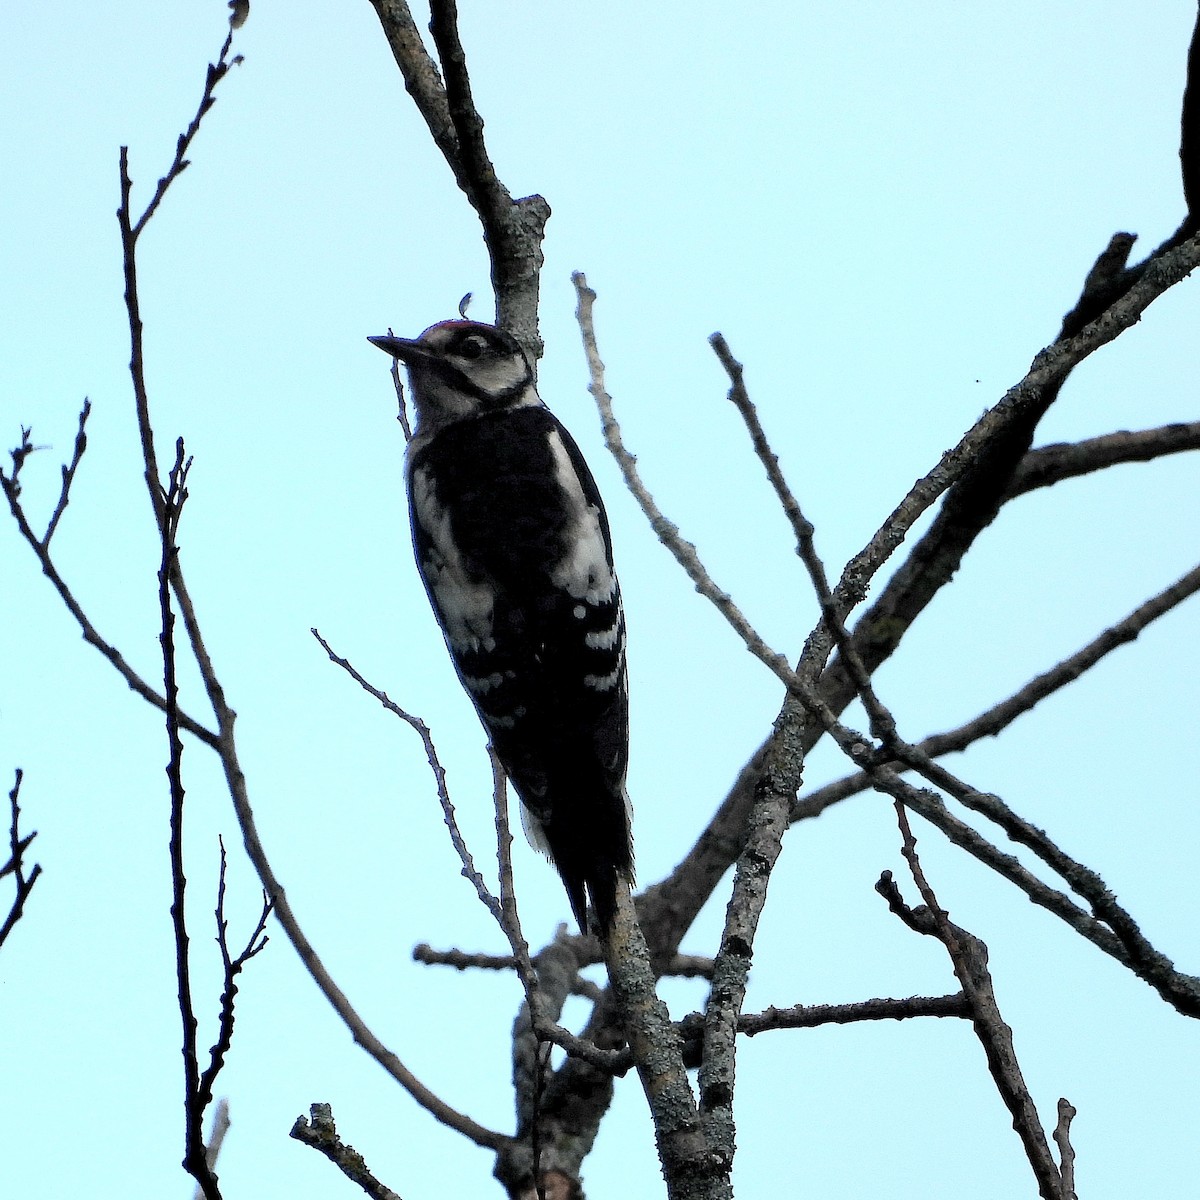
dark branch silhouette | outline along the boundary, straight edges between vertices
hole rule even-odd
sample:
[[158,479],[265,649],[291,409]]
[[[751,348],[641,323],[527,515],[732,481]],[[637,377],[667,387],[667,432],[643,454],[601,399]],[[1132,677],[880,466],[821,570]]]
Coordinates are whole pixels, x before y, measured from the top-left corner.
[[14,880],[15,892],[9,911],[0,926],[0,947],[2,947],[16,924],[22,917],[25,905],[42,871],[40,864],[35,864],[26,873],[24,856],[37,833],[21,834],[19,795],[24,773],[17,768],[13,786],[8,794],[10,814],[9,831],[9,856],[7,862],[0,866],[0,879],[12,874]]

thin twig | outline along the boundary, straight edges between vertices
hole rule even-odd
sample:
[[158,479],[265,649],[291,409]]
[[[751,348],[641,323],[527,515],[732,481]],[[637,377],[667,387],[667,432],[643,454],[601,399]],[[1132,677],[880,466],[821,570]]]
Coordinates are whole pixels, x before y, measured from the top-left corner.
[[950,922],[947,913],[941,908],[923,870],[903,804],[896,802],[895,810],[902,837],[902,851],[926,907],[911,911],[903,902],[889,872],[884,875],[878,886],[894,911],[919,932],[937,937],[944,945],[971,1010],[972,1025],[983,1048],[993,1080],[1013,1120],[1013,1126],[1021,1140],[1043,1200],[1060,1200],[1062,1181],[1034,1103],[1026,1085],[1015,1052],[1011,1029],[1003,1020],[995,998],[984,943],[964,929]]
[[[914,748],[931,759],[962,750],[982,738],[997,735],[1020,716],[1030,711],[1040,702],[1079,678],[1089,669],[1114,650],[1135,640],[1144,629],[1200,590],[1200,566],[1196,566],[1167,588],[1145,602],[1120,621],[1106,629],[1084,647],[1049,670],[1035,677],[1010,696],[957,728],[923,738]],[[798,800],[793,810],[793,821],[817,816],[834,803],[871,788],[871,776],[865,772],[859,772],[810,792]]]
[[1070,1126],[1078,1112],[1066,1098],[1060,1098],[1057,1105],[1058,1119],[1052,1136],[1058,1147],[1061,1165],[1061,1192],[1062,1200],[1076,1200],[1074,1169],[1075,1154],[1070,1138]]
[[[537,1200],[543,1200],[542,1124],[541,1113],[551,1042],[546,1031],[547,1024],[556,1024],[547,1015],[538,978],[530,959],[529,948],[521,928],[515,892],[511,852],[512,839],[508,815],[506,775],[495,749],[489,746],[489,757],[492,771],[499,885],[502,929],[509,941],[529,1016],[529,1034],[532,1038],[530,1078],[522,1080],[514,1068],[514,1083],[518,1088],[527,1083],[528,1098],[517,1096],[517,1111],[529,1113],[528,1128],[531,1163],[531,1176]],[[515,1067],[523,1058],[518,1047],[514,1044],[513,1057]],[[521,1035],[514,1029],[514,1043]],[[518,1018],[517,1031],[523,1024]]]
[[15,883],[15,895],[6,918],[0,928],[0,947],[2,947],[14,927],[23,915],[25,903],[42,872],[41,864],[34,864],[27,876],[24,869],[24,854],[37,835],[36,831],[23,836],[20,831],[20,816],[19,795],[23,777],[23,770],[16,768],[14,784],[8,795],[10,810],[9,843],[9,859],[0,869],[0,878],[12,873]]
[[[831,730],[836,719],[808,681],[793,670],[786,657],[768,645],[727,593],[720,589],[699,558],[695,546],[682,537],[678,526],[666,518],[640,477],[635,456],[625,447],[604,380],[604,364],[600,357],[595,332],[593,309],[596,293],[589,288],[584,275],[577,271],[572,277],[576,289],[578,304],[576,315],[583,341],[590,377],[589,388],[599,411],[606,445],[617,462],[628,487],[661,543],[666,547],[686,573],[698,592],[713,604],[742,640],[747,650],[767,666],[802,704]],[[855,735],[852,740],[863,741]]]
[[897,734],[895,722],[891,714],[877,698],[868,673],[848,634],[829,586],[824,566],[816,550],[814,525],[804,514],[782,471],[778,456],[770,445],[745,385],[743,365],[735,359],[723,335],[715,332],[709,340],[730,381],[729,399],[737,409],[750,435],[752,447],[765,468],[767,475],[796,538],[796,551],[805,567],[819,605],[824,625],[847,665],[868,716],[871,734],[886,743]]
[[177,140],[175,155],[165,174],[159,179],[152,197],[141,215],[135,221],[131,208],[132,181],[130,177],[128,147],[120,147],[119,168],[121,201],[117,213],[123,251],[123,265],[126,286],[125,297],[131,336],[130,371],[134,389],[140,438],[146,469],[146,481],[156,518],[161,526],[163,520],[162,499],[158,489],[160,476],[149,413],[149,403],[144,379],[142,325],[138,295],[136,248],[138,239],[158,209],[170,187],[189,165],[186,154],[206,115],[215,102],[215,89],[228,72],[231,64],[228,60],[234,30],[230,27],[215,62],[208,64],[205,83],[197,109],[188,126]]
[[228,930],[224,906],[226,890],[226,853],[223,839],[219,838],[220,856],[217,902],[215,913],[217,932],[216,938],[221,955],[224,974],[217,1039],[211,1048],[209,1063],[201,1077],[199,1086],[200,1098],[205,1106],[211,1102],[216,1081],[232,1044],[235,1016],[235,1001],[238,990],[236,980],[248,961],[264,950],[269,940],[265,932],[267,922],[272,910],[271,903],[264,890],[262,908],[256,925],[246,942],[244,949],[235,957],[230,954],[227,937]]
[[186,924],[186,881],[183,853],[185,791],[182,778],[182,745],[177,712],[178,688],[170,579],[172,564],[177,555],[177,532],[187,494],[186,482],[191,460],[186,458],[183,438],[176,441],[175,461],[159,507],[161,518],[161,557],[158,592],[161,617],[161,636],[169,759],[167,769],[170,797],[170,857],[172,881],[171,915],[174,935],[179,1008],[182,1022],[185,1095],[185,1149],[183,1164],[208,1200],[221,1200],[217,1179],[207,1161],[203,1131],[203,1121],[207,1100],[201,1081],[196,1042],[197,1024],[190,981],[189,942]]
[[91,409],[90,399],[85,398],[80,413],[72,458],[69,464],[62,466],[62,483],[58,500],[40,544],[43,550],[47,550],[52,537],[67,505],[71,486],[85,450],[87,442],[85,428]]
[[422,719],[408,712],[390,698],[387,693],[375,687],[345,658],[337,654],[317,629],[313,627],[310,631],[332,662],[344,671],[365,691],[380,703],[383,707],[411,727],[421,740],[435,784],[435,789],[452,843],[462,865],[461,873],[473,886],[479,899],[496,921],[503,927],[503,918],[500,901],[494,896],[476,865],[458,824],[454,806],[447,788],[445,774],[428,726]]
[[[50,528],[44,538],[37,537],[20,501],[19,468],[24,459],[34,448],[28,441],[30,430],[24,428],[22,445],[12,452],[14,467],[11,475],[0,469],[0,487],[4,492],[20,535],[36,556],[42,571],[77,624],[85,641],[99,651],[121,676],[132,691],[161,712],[166,712],[166,699],[143,679],[131,666],[115,646],[102,637],[83,609],[57,568],[48,545]],[[215,750],[218,744],[218,735],[201,724],[185,712],[178,710],[179,727]],[[71,480],[64,480],[64,496]],[[60,502],[65,509],[65,503],[60,495]]]
[[130,231],[135,240],[141,233],[158,208],[171,184],[190,165],[186,156],[192,141],[198,132],[203,118],[215,103],[215,89],[228,72],[229,68],[241,61],[240,56],[229,61],[228,57],[232,44],[234,30],[231,26],[215,62],[208,65],[205,84],[200,105],[185,131],[178,137],[175,156],[165,175],[160,178],[150,202]]
[[[970,1018],[970,1009],[963,992],[935,997],[878,998],[838,1005],[798,1005],[786,1008],[771,1007],[759,1013],[741,1014],[737,1021],[737,1033],[750,1038],[770,1031],[818,1028],[827,1025],[842,1025],[884,1020],[905,1020],[921,1018]],[[685,1062],[690,1069],[701,1065],[706,1017],[699,1013],[691,1013],[676,1024],[682,1039]]]
[[[214,712],[218,731],[211,741],[219,756],[248,855],[273,906],[273,912],[312,979],[361,1047],[421,1106],[441,1122],[477,1144],[498,1151],[509,1139],[475,1122],[445,1102],[415,1076],[403,1062],[376,1037],[332,977],[303,930],[272,867],[259,834],[237,750],[235,734],[236,712],[229,706],[203,637],[195,609],[177,561],[172,568],[171,583],[205,691]],[[121,150],[121,204],[117,215],[121,231],[131,345],[130,369],[147,485],[157,520],[161,520],[161,500],[142,355],[142,326],[137,288],[136,247],[137,237],[131,215],[127,151]],[[197,117],[202,117],[211,105],[211,90],[219,80],[210,67]],[[164,177],[163,192],[185,167],[180,159],[176,170]],[[136,227],[139,234],[144,225],[144,219]]]
[[[401,426],[406,444],[410,442],[412,437],[412,431],[408,415],[406,397],[400,369],[400,362],[398,358],[392,357],[390,371],[397,402],[397,419]],[[387,330],[388,336],[393,336],[393,331],[390,325]]]
[[362,1156],[353,1147],[343,1143],[337,1132],[330,1104],[316,1103],[310,1106],[310,1118],[298,1117],[289,1134],[292,1138],[319,1151],[326,1157],[350,1180],[357,1185],[373,1200],[401,1200],[400,1196],[377,1180],[371,1172]]
[[903,998],[878,998],[838,1005],[798,1005],[786,1008],[771,1007],[759,1013],[743,1015],[739,1020],[739,1032],[751,1037],[765,1032],[784,1029],[813,1028],[830,1024],[845,1024],[883,1020],[906,1020],[920,1018],[948,1018],[969,1016],[969,1008],[965,996],[960,992],[936,997],[918,996]]
[[436,950],[427,943],[420,943],[413,947],[412,954],[413,961],[432,966],[446,966],[462,972],[474,969],[497,971],[508,971],[516,969],[516,957],[511,954],[490,954],[479,952],[466,952],[458,949]]
[[[458,949],[436,950],[426,943],[419,943],[412,951],[413,960],[426,965],[448,966],[460,971],[475,969],[500,971],[514,969],[516,961],[513,955],[494,955],[476,952],[470,953]],[[714,960],[706,955],[677,954],[667,961],[660,971],[661,977],[698,978],[712,980]],[[536,968],[539,964],[540,955],[532,959]],[[569,934],[578,942],[583,940]]]
[[[510,928],[501,901],[491,892],[476,864],[458,825],[454,807],[445,782],[445,774],[429,729],[424,721],[403,709],[384,692],[373,685],[346,659],[337,654],[316,628],[311,632],[329,658],[384,707],[411,727],[422,740],[447,828],[462,865],[461,874],[470,881],[479,898],[508,938],[515,958],[529,963],[528,947],[518,926]],[[555,1042],[570,1054],[583,1058],[604,1070],[612,1070],[613,1054],[577,1037],[568,1030],[552,1021],[538,1008],[535,1013],[539,1034]],[[531,965],[522,980],[534,978]]]

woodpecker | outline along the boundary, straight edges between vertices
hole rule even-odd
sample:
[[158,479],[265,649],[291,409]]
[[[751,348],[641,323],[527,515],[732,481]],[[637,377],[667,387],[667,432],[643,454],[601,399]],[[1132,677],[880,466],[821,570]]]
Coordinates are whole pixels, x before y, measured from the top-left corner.
[[415,560],[460,680],[474,705],[496,754],[521,802],[523,823],[531,844],[554,861],[581,932],[587,933],[587,897],[602,936],[611,928],[619,888],[632,884],[633,862],[629,805],[625,785],[628,757],[628,693],[624,617],[606,513],[596,484],[574,440],[538,396],[530,360],[516,339],[497,327],[466,320],[448,320],[428,328],[417,340],[382,335],[368,340],[406,365],[417,419],[407,453],[406,476]]

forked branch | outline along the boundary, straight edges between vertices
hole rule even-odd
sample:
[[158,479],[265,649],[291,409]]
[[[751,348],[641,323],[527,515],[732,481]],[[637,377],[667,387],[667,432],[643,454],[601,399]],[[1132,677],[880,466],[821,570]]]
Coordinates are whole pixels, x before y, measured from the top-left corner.
[[10,812],[9,833],[9,856],[7,862],[0,866],[0,879],[12,874],[15,885],[15,894],[8,913],[0,927],[0,948],[4,944],[12,930],[23,914],[25,904],[42,872],[40,864],[35,864],[26,872],[24,856],[37,833],[21,834],[19,795],[24,773],[18,768],[15,772],[14,784],[8,795]]

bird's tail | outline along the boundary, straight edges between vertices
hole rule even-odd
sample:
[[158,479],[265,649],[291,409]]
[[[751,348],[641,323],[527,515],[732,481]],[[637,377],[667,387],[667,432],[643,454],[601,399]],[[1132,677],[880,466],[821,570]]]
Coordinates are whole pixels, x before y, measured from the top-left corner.
[[614,923],[619,889],[632,887],[633,865],[628,804],[624,791],[617,797],[606,790],[606,794],[587,808],[593,818],[583,826],[552,819],[545,832],[550,855],[563,882],[573,912],[581,932],[588,932],[587,903],[590,899],[599,934],[605,938]]

